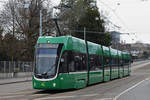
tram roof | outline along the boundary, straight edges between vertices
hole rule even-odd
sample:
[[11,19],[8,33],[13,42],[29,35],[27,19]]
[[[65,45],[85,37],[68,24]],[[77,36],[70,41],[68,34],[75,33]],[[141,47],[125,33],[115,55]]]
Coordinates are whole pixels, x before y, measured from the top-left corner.
[[[79,51],[85,53],[86,53],[85,41],[81,39],[75,37],[69,36],[52,37],[50,36],[42,36],[41,38],[40,36],[37,42],[38,43],[56,43],[60,44],[58,43],[63,43],[66,49],[71,50]],[[96,53],[97,54],[101,54],[102,52],[101,47],[102,46],[91,42],[88,42],[89,52],[90,54],[94,54]]]
[[[42,36],[41,38],[40,36],[37,42],[38,43],[49,43],[62,44],[60,43],[64,44],[65,49],[70,50],[80,51],[81,52],[86,53],[85,41],[81,39],[75,37],[69,36],[51,37],[53,36]],[[105,56],[109,56],[111,51],[111,56],[114,57],[118,57],[118,55],[120,59],[121,58],[123,57],[124,59],[128,58],[127,59],[130,57],[128,53],[124,52],[122,52],[118,50],[106,47],[107,46],[102,46],[103,47],[104,55]],[[101,45],[95,44],[97,43],[88,42],[89,54],[102,54],[102,53]],[[110,49],[110,53],[109,50],[109,48]]]

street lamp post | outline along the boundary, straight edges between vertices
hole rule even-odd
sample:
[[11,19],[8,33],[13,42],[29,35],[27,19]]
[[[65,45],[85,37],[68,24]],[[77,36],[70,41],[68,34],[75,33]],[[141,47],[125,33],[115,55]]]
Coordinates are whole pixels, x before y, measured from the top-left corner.
[[42,36],[42,9],[40,9],[40,30],[39,28],[40,33],[39,36]]

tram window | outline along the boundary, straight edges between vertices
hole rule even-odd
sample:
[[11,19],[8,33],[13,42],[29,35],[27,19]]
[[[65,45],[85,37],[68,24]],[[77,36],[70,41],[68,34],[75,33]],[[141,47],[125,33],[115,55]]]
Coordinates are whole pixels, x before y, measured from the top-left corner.
[[123,64],[126,65],[126,63],[124,59],[123,60]]
[[61,58],[59,69],[59,72],[62,73],[67,73],[68,71],[67,60],[67,56],[68,56],[67,52],[68,51],[64,52]]
[[104,65],[108,65],[110,60],[109,57],[105,57],[104,55]]
[[75,67],[74,56],[73,58],[74,54],[73,56],[74,53],[71,51],[69,51],[68,54],[68,62],[69,72],[75,72]]
[[76,71],[82,71],[82,58],[80,54],[78,53],[74,53],[74,58]]
[[105,56],[104,57],[104,66],[105,68],[109,68],[110,67],[109,63],[110,65],[110,58]]
[[125,60],[123,58],[123,64],[125,67],[126,63]]
[[94,56],[92,55],[89,56],[90,64],[90,70],[95,70],[95,65],[94,67],[95,63],[94,60]]
[[114,67],[118,67],[118,58],[112,58],[111,63],[113,68]]
[[129,65],[130,61],[131,60],[124,60],[124,64],[127,65]]
[[74,61],[74,66],[76,71],[83,71],[87,70],[86,63],[86,54],[81,53],[77,52],[75,52],[73,53]]
[[101,62],[102,60],[101,56],[97,55],[90,55],[90,70],[99,70],[101,68],[102,64]]
[[116,58],[116,65],[117,63],[116,67],[120,66],[119,65],[119,58]]
[[115,64],[115,59],[113,58],[112,57],[111,62],[112,66],[116,65]]
[[82,58],[83,57],[82,61],[83,63],[83,70],[87,70],[87,58],[86,54],[83,54]]
[[99,56],[99,59],[100,69],[104,68],[103,67],[103,63],[102,65],[103,60],[102,62],[103,58],[102,56]]
[[59,71],[60,73],[64,73],[68,72],[69,69],[69,72],[83,71],[87,70],[86,61],[86,54],[76,52],[70,51],[66,51],[63,55],[61,59],[62,61],[60,63],[60,67]]
[[123,66],[124,64],[122,59],[120,59],[120,66]]

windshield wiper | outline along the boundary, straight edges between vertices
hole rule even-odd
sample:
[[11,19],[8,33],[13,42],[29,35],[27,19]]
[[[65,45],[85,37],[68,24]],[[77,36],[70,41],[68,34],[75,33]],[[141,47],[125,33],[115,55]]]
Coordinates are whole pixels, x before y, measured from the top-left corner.
[[55,66],[57,64],[53,64],[48,71],[43,73],[42,75],[47,75],[47,73],[51,71]]
[[41,79],[42,75],[43,74],[35,74],[37,78],[38,77],[39,78],[40,77]]

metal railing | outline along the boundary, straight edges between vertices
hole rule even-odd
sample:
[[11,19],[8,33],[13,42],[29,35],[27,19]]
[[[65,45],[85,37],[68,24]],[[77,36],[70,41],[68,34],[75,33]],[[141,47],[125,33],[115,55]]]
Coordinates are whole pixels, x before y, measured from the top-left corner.
[[33,67],[34,63],[32,62],[24,62],[20,61],[16,62],[8,61],[0,61],[0,73],[13,73],[17,72],[15,73],[20,72],[32,72],[33,71]]

